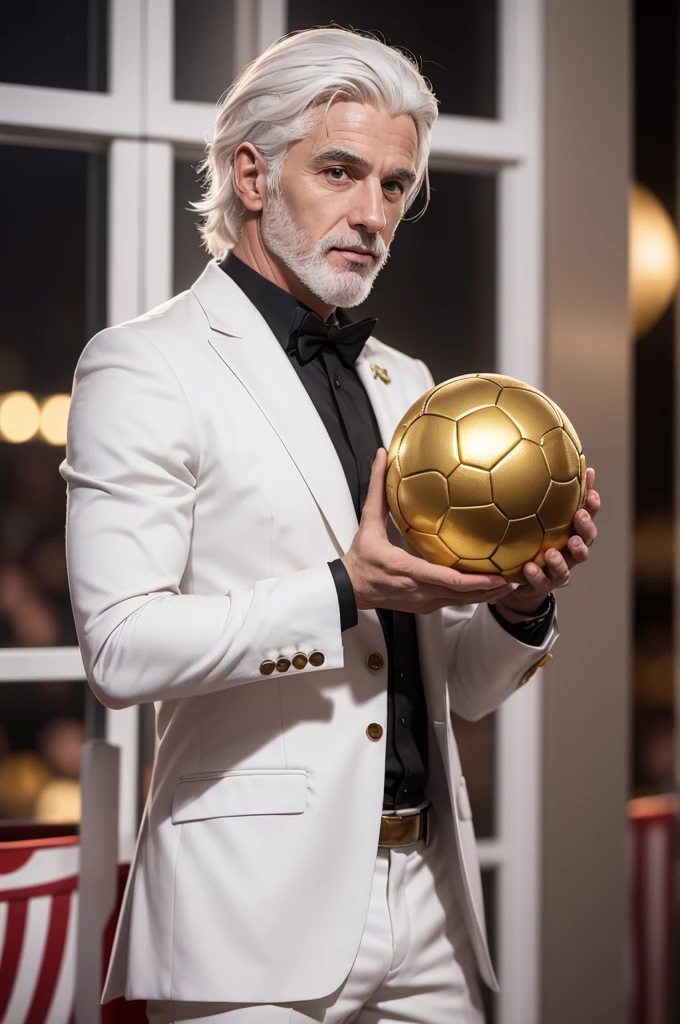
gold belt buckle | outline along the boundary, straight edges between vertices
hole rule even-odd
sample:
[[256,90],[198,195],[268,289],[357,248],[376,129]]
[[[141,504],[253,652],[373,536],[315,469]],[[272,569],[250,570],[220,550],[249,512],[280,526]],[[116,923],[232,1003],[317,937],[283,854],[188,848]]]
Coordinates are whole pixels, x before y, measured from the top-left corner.
[[378,846],[384,848],[395,848],[413,845],[422,839],[427,841],[428,835],[430,804],[416,814],[406,815],[381,815],[381,822]]

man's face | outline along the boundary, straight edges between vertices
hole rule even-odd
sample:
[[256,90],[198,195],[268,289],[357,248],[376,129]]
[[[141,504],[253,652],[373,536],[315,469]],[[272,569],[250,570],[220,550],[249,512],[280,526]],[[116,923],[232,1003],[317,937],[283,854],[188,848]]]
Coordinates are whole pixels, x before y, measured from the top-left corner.
[[396,116],[356,102],[338,102],[331,106],[325,120],[322,116],[314,133],[290,147],[283,166],[279,193],[269,196],[263,208],[261,227],[264,242],[315,295],[332,305],[356,306],[366,298],[377,274],[387,258],[389,246],[416,178],[417,132],[412,118],[405,114]]

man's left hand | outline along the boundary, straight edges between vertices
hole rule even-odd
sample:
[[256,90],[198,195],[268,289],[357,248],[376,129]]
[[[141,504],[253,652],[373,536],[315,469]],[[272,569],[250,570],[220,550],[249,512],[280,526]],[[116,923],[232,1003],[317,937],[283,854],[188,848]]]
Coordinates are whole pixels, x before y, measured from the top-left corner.
[[600,495],[594,490],[595,470],[588,467],[586,476],[587,492],[585,507],[577,511],[573,520],[574,535],[570,537],[567,546],[560,551],[550,547],[545,553],[546,566],[543,570],[534,562],[527,562],[522,569],[528,582],[497,602],[496,606],[500,613],[510,621],[519,621],[533,614],[541,605],[550,591],[569,585],[572,568],[588,559],[589,551],[597,536],[594,518],[600,507]]

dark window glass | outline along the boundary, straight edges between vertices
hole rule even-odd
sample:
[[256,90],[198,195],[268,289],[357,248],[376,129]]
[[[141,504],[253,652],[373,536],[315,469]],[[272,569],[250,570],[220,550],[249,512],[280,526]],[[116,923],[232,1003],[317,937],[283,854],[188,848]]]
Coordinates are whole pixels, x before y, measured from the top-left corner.
[[474,722],[469,721],[452,714],[452,723],[473,814],[477,838],[490,838],[496,835],[496,796],[495,789],[497,717],[494,713]]
[[[496,968],[498,967],[497,956],[497,896],[498,878],[496,869],[487,869],[482,872],[482,883],[485,908],[485,917],[491,958]],[[485,1012],[486,1024],[494,1024],[497,1019],[497,997],[485,984],[480,982]]]
[[174,0],[175,36],[175,71],[174,94],[176,100],[215,103],[232,82],[237,70],[235,66],[235,0],[201,0],[200,4],[192,0]]
[[418,59],[422,72],[431,82],[443,113],[490,118],[498,117],[498,71],[497,45],[499,30],[497,0],[466,0],[422,8],[417,5],[369,3],[360,0],[288,0],[288,30],[297,30],[334,23],[344,27],[375,32],[388,43],[409,51]]
[[201,196],[201,187],[196,171],[196,167],[200,160],[200,155],[193,159],[186,157],[179,157],[175,160],[174,171],[174,232],[173,281],[175,293],[187,289],[200,274],[211,257],[202,246],[198,228],[201,219],[198,213],[189,206],[190,201],[197,201]]
[[496,180],[494,176],[433,171],[431,175],[432,195],[430,205],[422,218],[399,226],[392,244],[390,257],[367,300],[351,315],[378,316],[377,336],[382,341],[427,362],[437,382],[465,373],[493,370],[495,361],[496,263]]
[[35,0],[31,3],[13,3],[4,9],[0,33],[0,81],[8,83],[102,92],[107,91],[108,2],[104,0]]
[[[0,646],[52,646],[77,643],[70,608],[64,553],[65,487],[57,469],[64,456],[63,438],[46,417],[47,401],[57,395],[62,404],[61,421],[65,419],[76,361],[87,339],[104,326],[106,161],[105,153],[4,145],[0,147],[0,190],[4,196],[16,196],[16,201],[5,203],[3,218],[3,244],[0,260],[0,306],[3,312],[3,334],[0,343]],[[20,393],[20,408],[9,403]]]
[[0,683],[0,819],[37,821],[51,824],[80,821],[80,786],[79,781],[81,748],[85,738],[85,712],[87,684],[83,681]]

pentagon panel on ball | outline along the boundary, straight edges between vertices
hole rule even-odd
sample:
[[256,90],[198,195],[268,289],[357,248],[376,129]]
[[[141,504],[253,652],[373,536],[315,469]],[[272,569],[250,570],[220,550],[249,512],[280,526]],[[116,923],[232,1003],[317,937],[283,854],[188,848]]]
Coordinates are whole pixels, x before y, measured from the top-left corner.
[[409,408],[397,427],[389,449],[386,488],[387,502],[396,524],[413,548],[427,560],[465,572],[501,573],[509,581],[526,582],[522,567],[529,560],[545,565],[544,553],[549,547],[564,548],[571,534],[573,515],[586,501],[585,460],[577,433],[557,405],[532,386],[506,376],[487,373],[454,378],[430,389]]

